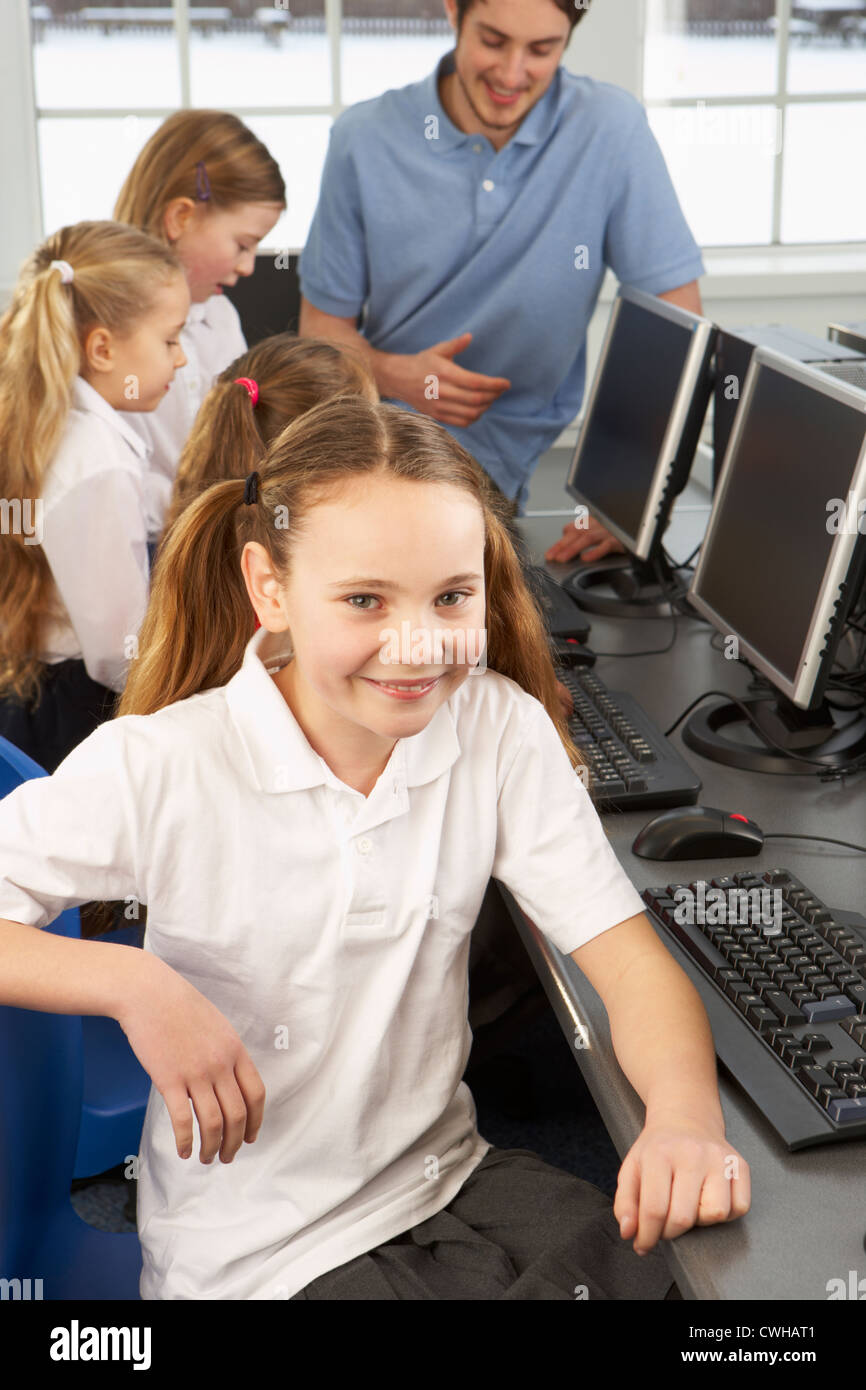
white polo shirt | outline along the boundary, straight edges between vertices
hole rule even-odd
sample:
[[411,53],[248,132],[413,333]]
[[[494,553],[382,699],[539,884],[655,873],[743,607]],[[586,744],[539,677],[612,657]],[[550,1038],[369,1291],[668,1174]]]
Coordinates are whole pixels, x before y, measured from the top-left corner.
[[213,295],[206,302],[191,304],[186,324],[179,337],[188,363],[175,373],[170,389],[154,411],[145,413],[126,413],[125,417],[149,446],[151,470],[168,483],[163,494],[157,530],[162,529],[181,453],[191,430],[200,406],[218,374],[247,349],[238,312],[226,295]]
[[179,1159],[165,1103],[152,1087],[141,1146],[138,1207],[143,1299],[289,1299],[315,1278],[421,1222],[448,1204],[491,1146],[478,1134],[473,1096],[461,1079],[472,1042],[467,1018],[469,938],[490,876],[502,881],[552,943],[567,953],[644,908],[620,866],[543,706],[509,679],[490,670],[465,680],[419,734],[398,742],[369,797],[345,785],[310,746],[269,673],[284,663],[290,648],[261,628],[247,645],[242,667],[229,683],[143,717],[130,715],[104,723],[71,752],[51,777],[26,783],[0,803],[0,917],[42,928],[70,904],[135,895],[148,904],[145,946],[185,976],[223,1012],[241,1037],[267,1088],[264,1118],[258,1137],[227,1165],[199,1163],[197,1126],[193,1158]]
[[149,587],[147,541],[155,504],[147,462],[147,445],[128,423],[128,415],[116,411],[81,375],[73,382],[71,408],[60,445],[46,472],[43,488],[43,546],[64,615],[44,625],[39,659],[52,664],[70,658],[83,659],[90,678],[118,692],[123,689],[130,655],[129,639],[137,634],[146,609]]

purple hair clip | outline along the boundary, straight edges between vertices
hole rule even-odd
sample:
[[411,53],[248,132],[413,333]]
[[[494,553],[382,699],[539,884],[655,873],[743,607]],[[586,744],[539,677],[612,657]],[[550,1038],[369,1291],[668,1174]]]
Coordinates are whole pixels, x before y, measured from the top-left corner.
[[197,199],[201,201],[208,201],[211,197],[211,190],[209,181],[205,167],[204,161],[199,161],[196,165],[196,189]]

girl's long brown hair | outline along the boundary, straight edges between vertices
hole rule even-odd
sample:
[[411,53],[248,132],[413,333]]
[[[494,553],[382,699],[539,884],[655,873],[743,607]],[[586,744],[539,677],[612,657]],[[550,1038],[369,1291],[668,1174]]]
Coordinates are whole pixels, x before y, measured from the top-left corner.
[[273,203],[286,207],[286,189],[279,167],[265,146],[239,118],[227,112],[207,109],[182,109],[169,116],[144,145],[125,180],[114,209],[114,217],[166,240],[163,216],[170,202],[181,196],[206,206],[224,210],[245,203]]
[[[487,667],[509,677],[543,704],[558,732],[574,768],[582,765],[556,692],[556,677],[541,613],[528,588],[506,526],[505,501],[493,490],[480,466],[441,425],[424,415],[360,397],[341,397],[316,405],[283,430],[270,445],[258,467],[260,479],[256,505],[243,505],[244,483],[241,478],[215,483],[186,508],[164,540],[153,570],[150,602],[139,636],[139,655],[134,661],[115,716],[150,714],[169,704],[228,682],[241,666],[246,645],[255,632],[255,618],[239,562],[245,543],[258,541],[268,553],[281,584],[289,582],[294,538],[302,533],[316,507],[354,479],[375,476],[457,487],[479,505],[484,517],[487,650]],[[284,516],[291,520],[287,528],[275,523]]]
[[[243,478],[260,465],[270,444],[289,423],[319,403],[340,395],[362,395],[378,401],[376,384],[359,351],[331,342],[283,333],[266,338],[233,361],[218,377],[202,404],[181,456],[165,523],[163,538],[192,500],[214,482],[232,478]],[[237,378],[254,379],[259,390],[255,407],[245,387],[235,384]]]
[[[24,506],[41,500],[47,471],[61,440],[70,407],[73,382],[81,369],[83,344],[89,329],[100,325],[125,338],[152,309],[158,290],[184,273],[178,258],[165,244],[136,229],[109,221],[87,221],[63,228],[47,239],[22,266],[12,300],[0,322],[0,497]],[[62,615],[44,549],[13,529],[3,527],[0,548],[0,694],[38,700],[40,692],[40,635],[45,620]],[[75,278],[64,284],[58,269],[49,268],[53,259],[69,262]]]

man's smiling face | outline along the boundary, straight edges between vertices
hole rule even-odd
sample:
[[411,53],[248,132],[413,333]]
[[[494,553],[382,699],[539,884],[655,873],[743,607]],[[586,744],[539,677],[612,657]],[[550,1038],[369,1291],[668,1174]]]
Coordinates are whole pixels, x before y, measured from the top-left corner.
[[[567,15],[551,0],[474,0],[459,29],[455,55],[455,81],[450,95],[459,128],[475,131],[480,121],[481,131],[499,146],[507,140],[550,85],[569,40],[571,29]],[[455,0],[445,0],[448,16],[456,29],[457,15]]]

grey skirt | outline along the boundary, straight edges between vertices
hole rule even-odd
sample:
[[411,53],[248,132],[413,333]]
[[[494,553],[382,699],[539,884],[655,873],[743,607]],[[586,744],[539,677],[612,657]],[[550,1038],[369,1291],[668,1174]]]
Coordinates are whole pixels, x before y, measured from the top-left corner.
[[635,1255],[631,1241],[622,1240],[609,1198],[593,1185],[551,1165],[530,1150],[493,1148],[488,1152],[446,1208],[407,1231],[313,1280],[294,1299],[349,1300],[661,1300],[680,1297],[659,1246],[645,1256]]

